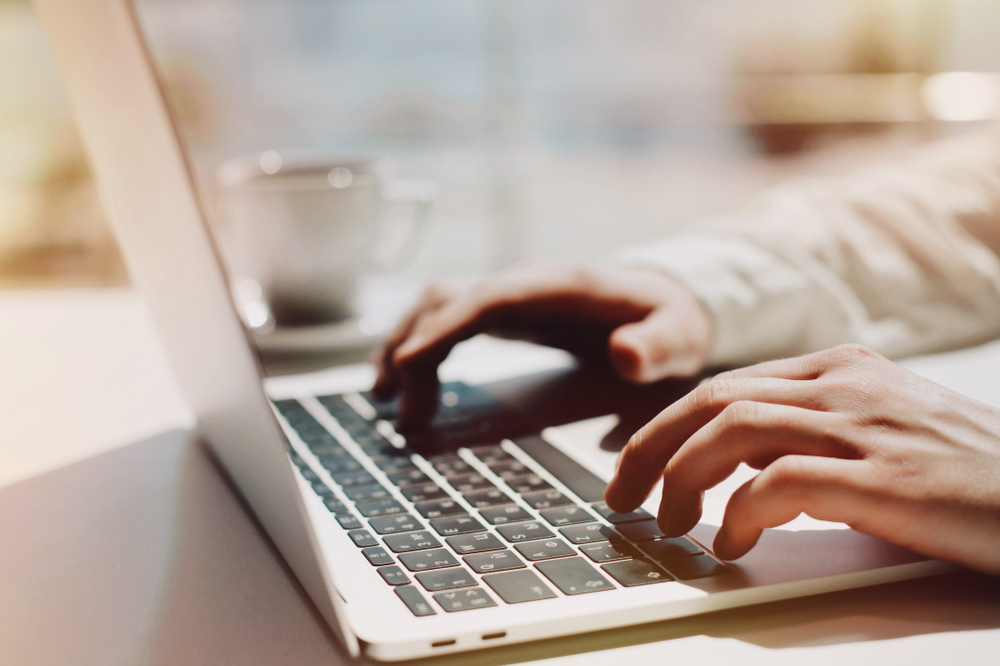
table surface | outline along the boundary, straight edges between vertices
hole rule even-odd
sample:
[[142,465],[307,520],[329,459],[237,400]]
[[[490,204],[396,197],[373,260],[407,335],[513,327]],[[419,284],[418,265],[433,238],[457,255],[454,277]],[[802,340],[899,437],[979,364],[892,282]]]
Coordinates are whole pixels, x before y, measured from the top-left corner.
[[[193,421],[178,392],[145,309],[130,290],[0,292],[0,536],[0,664],[261,663],[329,664],[347,661],[293,576],[204,449],[183,432]],[[961,573],[725,611],[708,615],[476,653],[475,663],[605,664],[612,659],[644,663],[683,659],[746,664],[857,663],[993,663],[1000,644],[1000,580],[970,573]],[[981,348],[907,361],[908,367],[981,400],[1000,405],[1000,343]],[[437,659],[429,663],[469,663],[469,654]]]

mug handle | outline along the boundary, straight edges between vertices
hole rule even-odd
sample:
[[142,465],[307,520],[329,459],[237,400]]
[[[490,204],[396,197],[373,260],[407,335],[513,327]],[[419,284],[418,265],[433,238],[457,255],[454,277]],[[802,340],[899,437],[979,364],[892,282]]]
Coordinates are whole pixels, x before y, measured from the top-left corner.
[[[437,198],[439,189],[435,182],[423,179],[393,179],[382,187],[380,193],[382,208],[379,216],[377,238],[371,258],[371,267],[378,271],[399,271],[406,267],[416,254],[416,250],[423,238],[434,202]],[[403,213],[404,208],[409,208],[409,212]]]

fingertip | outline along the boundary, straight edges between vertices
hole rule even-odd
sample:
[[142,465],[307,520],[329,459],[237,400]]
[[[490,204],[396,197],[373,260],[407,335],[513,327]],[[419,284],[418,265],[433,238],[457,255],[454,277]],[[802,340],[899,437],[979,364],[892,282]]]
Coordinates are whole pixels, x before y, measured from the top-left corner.
[[732,561],[740,558],[746,554],[755,544],[756,540],[748,545],[745,545],[734,542],[733,537],[727,529],[723,526],[716,535],[713,545],[715,555],[721,559],[727,561]]
[[626,327],[620,327],[611,334],[608,343],[609,353],[612,364],[619,375],[628,381],[642,384],[645,380],[645,368],[646,362],[630,328]]

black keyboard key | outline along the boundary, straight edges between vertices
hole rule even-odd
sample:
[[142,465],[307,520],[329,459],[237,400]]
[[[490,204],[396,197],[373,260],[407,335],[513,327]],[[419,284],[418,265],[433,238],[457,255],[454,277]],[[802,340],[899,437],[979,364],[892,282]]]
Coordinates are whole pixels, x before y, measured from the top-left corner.
[[490,489],[496,488],[493,483],[478,473],[471,473],[453,476],[448,479],[449,484],[459,492],[463,493],[477,490]]
[[644,521],[622,524],[616,526],[618,532],[629,540],[638,542],[660,538],[665,536],[659,529],[655,520]]
[[495,536],[489,533],[477,533],[451,537],[446,539],[446,543],[454,550],[461,555],[505,549],[506,546]]
[[527,566],[511,551],[506,550],[472,555],[463,557],[463,561],[476,573],[487,573],[515,569],[522,569]]
[[541,562],[535,565],[540,572],[565,594],[574,595],[614,589],[613,585],[580,556],[572,558]]
[[300,471],[303,477],[312,484],[322,484],[321,480],[316,472],[309,468],[300,468]]
[[383,499],[391,497],[390,492],[377,483],[370,484],[350,486],[343,489],[346,496],[353,501],[357,502],[366,500]]
[[534,472],[521,462],[515,459],[503,460],[488,464],[488,467],[498,476],[506,481],[506,480],[532,473]]
[[397,514],[373,518],[369,520],[369,525],[377,534],[384,535],[423,529],[423,525],[420,521],[409,514]]
[[536,474],[529,474],[505,479],[506,484],[516,493],[523,493],[551,489],[551,484]]
[[544,540],[537,540],[525,543],[518,543],[513,546],[523,557],[530,561],[538,561],[575,555],[575,550],[565,542],[559,539],[548,539]]
[[371,547],[369,548],[365,548],[361,551],[372,565],[377,566],[391,565],[395,563],[390,555],[381,547]]
[[541,491],[525,494],[521,496],[528,505],[535,509],[546,509],[561,506],[572,505],[574,502],[555,489],[546,491]]
[[479,608],[493,607],[497,604],[480,588],[441,593],[432,596],[441,606],[447,612],[456,612]]
[[407,575],[397,566],[387,566],[376,569],[386,583],[393,586],[409,584],[410,581]]
[[319,459],[321,465],[331,474],[345,472],[357,471],[362,469],[361,464],[355,459],[347,457],[337,457],[326,455],[322,455]]
[[363,470],[354,470],[356,471],[340,472],[331,475],[334,481],[342,487],[348,487],[358,485],[363,485],[375,483],[375,478]]
[[506,603],[513,604],[537,600],[555,598],[555,593],[543,583],[539,577],[532,571],[512,571],[504,573],[494,574],[483,577],[483,581],[493,589],[495,593],[503,599]]
[[611,527],[601,524],[583,524],[562,528],[559,530],[560,534],[574,544],[581,544],[606,541],[610,539],[621,539],[620,535]]
[[519,506],[513,505],[506,506],[486,508],[479,510],[479,514],[492,525],[498,525],[532,520],[534,519],[526,510]]
[[504,460],[514,460],[513,456],[507,452],[498,444],[494,445],[488,445],[472,447],[470,450],[478,459],[488,464]]
[[391,482],[399,486],[407,486],[415,484],[423,484],[432,482],[430,478],[425,473],[415,466],[412,466],[398,471],[388,472],[386,475]]
[[531,522],[497,526],[497,531],[510,543],[548,538],[555,536],[546,526],[539,522],[535,521]]
[[468,474],[475,471],[469,464],[456,454],[440,454],[442,455],[430,456],[427,459],[438,473],[447,478],[452,476]]
[[448,536],[464,534],[476,532],[482,532],[486,529],[476,518],[466,515],[461,515],[437,519],[430,521],[430,525],[442,536]]
[[617,513],[611,510],[605,502],[593,503],[591,507],[609,522],[613,524],[618,524],[653,519],[653,516],[643,509],[640,508],[628,513]]
[[590,513],[581,507],[574,505],[543,510],[540,511],[540,515],[553,526],[560,526],[591,522],[596,520]]
[[419,617],[424,616],[435,615],[436,611],[428,604],[421,593],[413,585],[397,586],[394,591],[414,615]]
[[467,513],[466,509],[456,501],[448,499],[426,502],[414,505],[421,515],[428,519],[434,519],[449,516]]
[[334,494],[332,490],[322,482],[317,482],[312,484],[313,491],[318,495],[325,498],[334,497]]
[[422,530],[420,531],[398,534],[388,535],[383,538],[384,543],[395,553],[408,552],[433,548],[440,548],[441,544],[429,531]]
[[516,444],[539,464],[585,502],[589,503],[603,500],[606,482],[576,461],[538,436],[528,436],[513,440]]
[[429,550],[400,554],[399,559],[409,571],[423,571],[454,566],[459,564],[453,555],[443,548],[441,549]]
[[578,546],[581,552],[594,562],[601,563],[633,558],[642,556],[640,552],[632,545],[622,540],[616,540],[607,542],[585,544]]
[[353,515],[349,513],[341,513],[334,516],[342,528],[346,530],[354,530],[363,527],[362,523]]
[[433,592],[465,587],[471,587],[477,585],[476,581],[470,573],[463,568],[459,567],[445,569],[416,574],[416,578],[426,590]]
[[466,493],[462,496],[469,504],[476,508],[481,508],[504,505],[514,503],[509,497],[498,489],[484,490]]
[[730,571],[727,567],[708,555],[695,555],[662,562],[660,564],[679,580],[689,580],[725,574]]
[[602,569],[624,587],[631,587],[649,584],[666,582],[672,580],[671,576],[652,563],[641,559],[632,559],[632,560],[602,565]]
[[349,531],[348,535],[357,546],[363,548],[374,546],[378,546],[379,542],[367,530],[361,529]]
[[364,517],[369,518],[387,515],[397,514],[406,512],[404,508],[399,502],[394,499],[380,499],[376,500],[370,500],[357,503],[356,508]]
[[346,506],[340,501],[334,498],[329,498],[324,498],[324,503],[330,512],[335,513],[342,513],[348,510]]
[[397,455],[384,455],[382,456],[371,456],[373,463],[381,470],[387,474],[396,472],[405,471],[413,469],[419,471],[419,470],[410,459],[409,456]]
[[428,483],[405,486],[400,489],[403,495],[410,501],[415,503],[450,498],[449,494],[434,483]]
[[660,561],[679,558],[690,555],[698,555],[703,553],[703,550],[687,539],[683,538],[675,538],[671,539],[665,538],[651,541],[646,541],[641,544],[641,548],[655,560]]

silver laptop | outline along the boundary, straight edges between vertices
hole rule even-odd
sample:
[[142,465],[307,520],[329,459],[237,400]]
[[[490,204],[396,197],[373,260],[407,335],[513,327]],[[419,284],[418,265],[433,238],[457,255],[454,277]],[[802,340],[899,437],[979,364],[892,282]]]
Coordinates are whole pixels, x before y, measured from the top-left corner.
[[200,431],[350,655],[398,660],[585,632],[938,573],[952,568],[839,526],[797,521],[789,529],[768,531],[750,554],[736,563],[720,563],[707,548],[714,534],[712,497],[706,504],[706,519],[687,538],[665,539],[647,510],[615,515],[601,502],[608,465],[583,453],[585,441],[607,431],[608,421],[597,419],[539,433],[477,386],[461,382],[446,383],[436,433],[425,441],[408,441],[393,430],[394,404],[376,401],[364,392],[367,371],[298,380],[285,378],[265,393],[259,360],[231,303],[225,276],[199,206],[192,171],[129,0],[36,0],[62,72],[99,188],[135,282],[148,299],[180,387],[198,417]]

